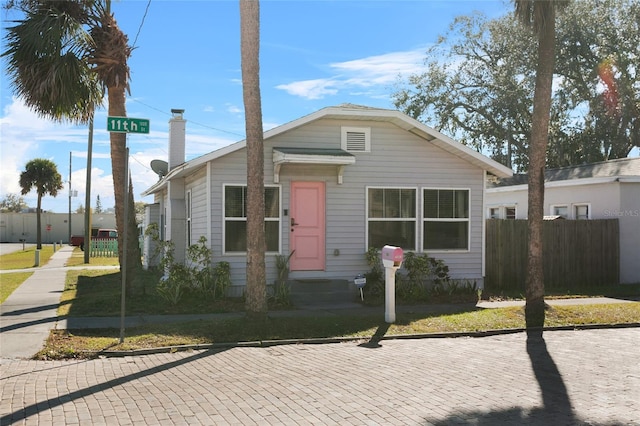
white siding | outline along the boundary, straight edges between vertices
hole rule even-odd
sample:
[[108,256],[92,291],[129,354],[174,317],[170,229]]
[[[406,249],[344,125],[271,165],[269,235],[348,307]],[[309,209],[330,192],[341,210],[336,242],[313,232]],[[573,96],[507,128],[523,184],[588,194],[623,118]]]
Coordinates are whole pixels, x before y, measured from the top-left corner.
[[[470,250],[464,253],[434,252],[428,255],[443,259],[449,266],[453,278],[482,280],[482,243],[483,171],[414,135],[388,123],[323,119],[279,135],[265,141],[265,184],[273,183],[272,147],[341,148],[341,126],[371,127],[371,152],[355,153],[356,163],[345,168],[343,185],[337,184],[336,166],[283,165],[280,175],[282,201],[281,212],[289,207],[290,182],[298,180],[323,181],[326,185],[326,270],[322,272],[293,272],[290,278],[313,277],[340,278],[350,279],[368,270],[365,260],[366,206],[366,186],[409,186],[418,188],[418,211],[421,215],[422,188],[457,188],[470,190]],[[222,184],[246,184],[246,162],[244,149],[215,160],[211,168],[211,193],[212,247],[219,254],[222,247]],[[245,280],[245,257],[241,255],[220,258],[231,262],[233,284],[243,284]],[[275,262],[272,255],[266,258],[268,283],[275,279]],[[283,254],[289,254],[289,226],[283,226],[282,239]],[[421,235],[422,227],[419,219],[417,233]],[[288,216],[282,218],[285,225],[290,220]],[[337,249],[340,255],[334,255]]]
[[201,170],[185,179],[185,191],[191,191],[191,230],[192,234],[191,239],[192,244],[196,244],[202,235],[207,239],[207,246],[211,248],[211,244],[210,237],[207,233],[207,225],[206,221],[207,217],[206,177],[206,169],[202,168]]
[[608,212],[611,217],[614,214],[618,217],[620,230],[620,278],[622,283],[640,283],[640,183],[620,183],[620,209],[615,213],[612,211]]
[[[574,206],[588,204],[591,210],[591,219],[605,219],[618,218],[620,233],[620,283],[633,283],[640,282],[640,229],[640,183],[625,183],[615,182],[612,177],[612,182],[583,184],[579,180],[547,183],[545,190],[544,215],[550,215],[551,205],[568,205],[569,219],[574,219]],[[527,190],[525,185],[514,188],[505,187],[487,190],[487,208],[498,205],[517,204],[517,219],[527,219]]]
[[[224,218],[222,209],[223,203],[223,184],[246,184],[246,161],[245,150],[240,150],[225,156],[215,161],[211,168],[210,184],[211,214],[211,247],[213,251],[214,263],[225,260],[230,263],[231,274],[231,278],[234,288],[230,289],[230,294],[234,296],[238,296],[242,295],[243,287],[237,286],[243,286],[246,280],[246,259],[244,255],[222,255]],[[272,271],[268,271],[268,282],[273,281],[276,273]],[[271,265],[267,260],[267,266]],[[265,179],[265,183],[270,182]]]

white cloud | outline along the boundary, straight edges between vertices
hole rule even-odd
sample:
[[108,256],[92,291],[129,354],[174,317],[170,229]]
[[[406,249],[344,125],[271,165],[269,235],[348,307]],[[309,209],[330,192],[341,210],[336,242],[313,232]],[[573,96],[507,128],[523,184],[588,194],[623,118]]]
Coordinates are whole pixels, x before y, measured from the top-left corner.
[[[27,107],[18,98],[13,98],[11,103],[4,108],[3,115],[0,119],[0,133],[1,137],[0,148],[0,198],[10,193],[19,194],[21,190],[19,183],[19,177],[27,162],[35,158],[47,158],[53,160],[53,156],[59,153],[60,149],[47,143],[47,141],[58,139],[73,143],[78,142],[83,131],[69,124],[60,124],[41,118]],[[26,199],[33,195],[29,194],[24,198]],[[86,129],[84,138],[86,143]],[[63,174],[59,167],[59,172]]]
[[410,74],[418,72],[423,69],[422,64],[424,60],[424,47],[416,50],[401,52],[394,52],[345,62],[333,63],[329,66],[339,71],[358,74],[352,80],[358,81],[365,80],[371,80],[375,82],[391,82],[395,80],[399,74]]
[[227,111],[233,114],[239,114],[243,113],[243,109],[235,105],[229,104],[227,104]]
[[365,92],[368,96],[375,97],[381,96],[375,89],[379,87],[381,91],[387,91],[389,85],[396,81],[399,76],[416,73],[424,71],[424,47],[410,51],[394,52],[348,61],[328,64],[330,68],[335,74],[327,78],[313,79],[293,82],[276,86],[276,88],[283,90],[292,95],[308,99],[319,99],[337,94],[341,91],[348,91],[370,89]]
[[191,133],[187,129],[186,142],[186,157],[189,159],[203,155],[234,143],[241,139],[241,136],[234,139],[219,138]]
[[[72,210],[85,203],[88,132],[86,127],[57,123],[40,117],[25,106],[20,99],[14,98],[5,106],[0,122],[0,199],[11,193],[20,195],[19,177],[27,162],[35,158],[48,158],[55,162],[64,182],[64,188],[59,192],[57,197],[45,196],[43,200],[43,209],[56,212],[64,212],[68,211],[69,193],[69,161],[71,161],[71,175],[72,189],[77,192],[77,197],[72,197]],[[114,207],[113,176],[112,178],[109,135],[106,130],[96,125],[93,142],[92,161],[91,204],[94,205],[98,194],[104,208]],[[166,157],[167,132],[152,132],[151,134],[135,138],[135,148],[132,148],[133,142],[129,142],[131,152],[143,152],[141,163],[136,162],[137,154],[131,154],[130,169],[133,181],[134,191],[138,194],[157,181],[157,177],[149,168],[150,159]],[[29,206],[35,207],[37,200],[35,190],[22,197]]]
[[338,91],[338,87],[343,85],[339,80],[325,79],[312,80],[300,81],[276,86],[276,88],[284,90],[290,94],[295,96],[299,96],[308,99],[321,99],[328,95],[335,95]]

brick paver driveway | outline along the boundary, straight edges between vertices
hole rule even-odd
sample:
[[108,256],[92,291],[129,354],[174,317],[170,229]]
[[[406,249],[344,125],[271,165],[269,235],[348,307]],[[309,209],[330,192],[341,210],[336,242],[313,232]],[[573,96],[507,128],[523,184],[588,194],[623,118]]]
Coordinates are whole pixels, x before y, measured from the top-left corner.
[[379,345],[354,342],[314,345],[290,345],[261,348],[243,347],[217,351],[192,352],[66,362],[2,361],[0,415],[2,424],[229,424],[280,424],[295,425],[318,424],[387,425],[463,424],[484,425],[514,424],[559,425],[569,424],[640,425],[640,328],[545,332],[544,341],[529,339],[523,334],[473,338],[402,340],[383,340]]

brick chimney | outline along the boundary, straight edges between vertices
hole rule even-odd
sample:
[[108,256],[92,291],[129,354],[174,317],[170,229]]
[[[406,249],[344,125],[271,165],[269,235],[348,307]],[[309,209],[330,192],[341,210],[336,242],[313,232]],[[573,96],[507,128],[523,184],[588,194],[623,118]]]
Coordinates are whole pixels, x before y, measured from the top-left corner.
[[168,169],[171,170],[177,166],[185,162],[185,133],[186,121],[183,117],[184,109],[171,109],[172,117],[169,121],[169,139],[168,148],[169,152],[168,159]]

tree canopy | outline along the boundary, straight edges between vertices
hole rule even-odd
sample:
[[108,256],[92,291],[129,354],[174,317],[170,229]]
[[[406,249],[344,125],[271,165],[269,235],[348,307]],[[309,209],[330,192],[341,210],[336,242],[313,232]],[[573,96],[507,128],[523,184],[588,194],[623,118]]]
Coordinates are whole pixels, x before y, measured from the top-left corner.
[[[510,15],[489,21],[483,14],[475,13],[455,18],[448,31],[427,52],[426,71],[402,81],[393,96],[397,108],[499,161],[520,171],[528,171],[528,142],[530,138],[536,63],[536,37]],[[547,163],[548,168],[626,157],[634,146],[640,146],[640,74],[636,71],[640,55],[640,3],[630,0],[591,0],[571,3],[557,19],[556,56]]]
[[0,203],[0,212],[20,212],[24,209],[29,208],[23,197],[16,194],[9,193],[5,197]]
[[102,102],[104,88],[88,60],[94,41],[84,27],[96,19],[90,13],[100,2],[86,1],[37,1],[23,0],[11,2],[5,7],[19,7],[24,13],[24,19],[13,22],[14,26],[8,28],[6,38],[7,49],[1,55],[7,58],[7,72],[16,94],[24,100],[25,104],[41,116],[59,121],[87,123],[94,111]]
[[42,197],[48,194],[54,197],[57,196],[59,190],[64,187],[60,173],[57,170],[57,165],[50,160],[40,158],[28,161],[25,167],[25,171],[21,173],[19,181],[22,195],[26,195],[34,188],[37,193],[37,248],[42,249],[41,226],[41,215]]

